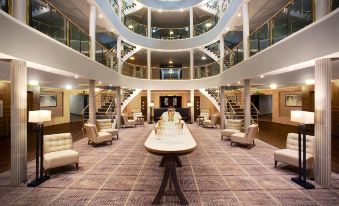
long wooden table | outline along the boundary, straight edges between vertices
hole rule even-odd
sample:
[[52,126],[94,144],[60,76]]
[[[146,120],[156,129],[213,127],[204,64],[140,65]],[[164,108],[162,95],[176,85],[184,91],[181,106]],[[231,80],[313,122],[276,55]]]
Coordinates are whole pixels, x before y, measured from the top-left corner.
[[[187,200],[184,195],[177,177],[176,167],[181,167],[181,161],[179,157],[193,152],[197,145],[193,137],[189,131],[185,123],[183,129],[179,134],[170,134],[162,137],[158,140],[154,130],[151,133],[147,139],[144,144],[145,149],[152,154],[164,157],[163,158],[160,164],[160,167],[163,166],[165,167],[164,173],[161,185],[155,198],[154,199],[152,204],[160,204],[160,201],[163,196],[178,196],[180,200],[181,204],[187,205],[189,204]],[[169,190],[165,192],[168,182],[169,184]],[[174,192],[172,189],[172,183],[174,186]]]

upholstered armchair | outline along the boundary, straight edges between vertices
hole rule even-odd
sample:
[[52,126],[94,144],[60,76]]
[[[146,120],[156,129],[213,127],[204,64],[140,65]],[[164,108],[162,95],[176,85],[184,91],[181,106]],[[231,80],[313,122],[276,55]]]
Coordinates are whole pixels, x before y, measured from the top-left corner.
[[90,124],[85,124],[85,127],[86,133],[88,136],[88,144],[92,143],[97,144],[105,142],[110,142],[112,145],[112,139],[113,137],[110,133],[106,132],[98,132],[96,125]]
[[121,122],[122,124],[120,125],[126,127],[129,126],[133,127],[132,126],[136,127],[138,123],[136,120],[128,120],[127,115],[125,114],[121,114]]
[[50,169],[54,168],[71,164],[75,164],[77,169],[78,169],[79,158],[79,154],[77,151],[73,150],[73,139],[71,133],[59,133],[61,134],[44,135],[43,140],[43,147],[44,157],[43,155],[44,170],[46,171]]
[[203,127],[216,127],[217,125],[216,126],[218,116],[219,115],[215,114],[213,115],[212,115],[210,120],[204,120],[203,123]]
[[[298,167],[299,163],[298,150],[298,144],[299,146],[298,139],[298,134],[294,133],[288,133],[287,138],[286,145],[286,149],[281,149],[274,152],[274,156],[275,166],[276,167],[278,162],[280,162],[288,164],[293,166]],[[306,135],[306,169],[311,169],[313,165],[314,157],[314,151],[315,137],[310,135]],[[303,141],[303,136],[302,139]]]
[[144,115],[140,112],[134,112],[133,115],[133,120],[137,121],[139,125],[142,125],[143,123],[141,119],[138,119],[138,117],[142,117]]
[[255,147],[255,145],[254,141],[257,136],[259,130],[258,125],[254,124],[253,124],[249,126],[246,133],[242,133],[240,132],[232,134],[230,138],[232,147],[233,143],[237,143],[245,145],[253,144]]
[[111,119],[98,119],[96,124],[99,131],[100,132],[107,132],[111,134],[112,136],[116,136],[118,140],[119,137],[118,136],[118,129],[115,128],[115,123],[113,123],[112,124]]
[[202,124],[204,120],[209,120],[209,113],[205,112],[207,113],[204,112],[201,112],[199,116],[204,117],[203,119],[201,118],[197,118],[196,122],[197,122],[198,125],[201,125]]
[[221,138],[222,140],[225,135],[228,138],[233,134],[241,131],[242,127],[242,120],[234,119],[225,119],[225,129],[221,130]]

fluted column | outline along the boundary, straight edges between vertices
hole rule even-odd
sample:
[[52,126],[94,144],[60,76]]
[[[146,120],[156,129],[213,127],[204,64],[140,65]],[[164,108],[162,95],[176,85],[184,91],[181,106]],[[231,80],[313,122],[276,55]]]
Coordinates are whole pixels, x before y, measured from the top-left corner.
[[151,79],[151,50],[149,49],[147,49],[147,79]]
[[122,113],[121,108],[121,87],[119,86],[117,87],[116,88],[116,122],[118,130],[120,127],[121,129],[121,111]]
[[250,85],[250,81],[249,79],[245,79],[244,82],[244,127],[246,132],[248,127],[251,123],[251,98]]
[[24,0],[13,0],[13,14],[14,18],[15,18],[25,24],[29,23],[28,22],[27,16],[26,1]]
[[88,122],[91,124],[95,124],[96,122],[96,96],[95,92],[96,82],[95,80],[89,80],[89,118]]
[[151,8],[148,8],[147,16],[148,20],[147,22],[148,34],[147,34],[150,39],[152,35],[152,31],[151,18]]
[[18,185],[27,179],[27,66],[25,61],[19,60],[11,60],[10,65],[11,97],[11,183],[14,185]]
[[191,118],[190,122],[193,123],[194,123],[194,89],[191,89],[190,92],[190,101],[191,105],[190,110]]
[[190,49],[190,79],[194,79],[194,50],[192,49]]
[[89,55],[92,60],[95,60],[96,54],[96,6],[93,4],[91,4],[90,7],[90,11],[89,26],[89,30],[90,46]]
[[316,182],[326,187],[330,186],[331,182],[331,93],[332,65],[331,59],[321,59],[315,61],[315,133],[316,141],[315,146],[316,150],[315,159],[315,178]]
[[148,123],[152,123],[151,116],[151,109],[149,105],[150,105],[151,101],[151,90],[149,89],[147,89],[147,119]]
[[224,129],[225,127],[225,88],[226,87],[222,86],[220,88],[220,129]]
[[193,22],[193,9],[192,6],[189,10],[189,14],[190,24],[189,32],[190,30],[190,37],[191,39],[194,35]]
[[225,53],[224,46],[224,40],[223,35],[220,35],[219,40],[219,45],[220,49],[219,47],[220,54],[219,61],[220,69],[220,73],[222,73],[224,69],[224,57]]
[[318,20],[325,16],[329,13],[330,9],[330,4],[329,0],[317,0],[315,1],[316,3],[315,7],[316,9],[316,13],[315,11],[316,15],[315,13],[316,17],[316,20]]

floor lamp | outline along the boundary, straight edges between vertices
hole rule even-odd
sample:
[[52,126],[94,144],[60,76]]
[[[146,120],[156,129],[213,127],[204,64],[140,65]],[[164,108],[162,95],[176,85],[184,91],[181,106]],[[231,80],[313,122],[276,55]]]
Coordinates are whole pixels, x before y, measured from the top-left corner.
[[149,103],[150,111],[150,118],[149,123],[152,124],[153,122],[152,116],[153,110],[152,112],[154,105],[154,103],[152,102]]
[[36,178],[26,185],[29,187],[35,187],[46,181],[50,177],[42,175],[44,170],[43,167],[43,122],[46,122],[51,120],[51,111],[49,110],[38,110],[36,111],[29,111],[29,121],[27,122],[33,123],[37,123],[36,134]]
[[[291,178],[292,181],[298,184],[306,189],[314,189],[314,185],[309,182],[307,182],[306,177],[306,124],[314,124],[314,112],[298,111],[291,111],[291,121],[299,123],[298,124],[298,148],[299,172],[299,176],[294,178]],[[302,147],[303,147],[301,150],[301,141],[303,142]],[[303,153],[302,155],[300,154]]]
[[187,106],[189,109],[189,117],[190,119],[186,122],[190,123],[193,123],[191,115],[192,115],[191,108],[192,110],[193,105],[190,101],[189,103],[188,101]]

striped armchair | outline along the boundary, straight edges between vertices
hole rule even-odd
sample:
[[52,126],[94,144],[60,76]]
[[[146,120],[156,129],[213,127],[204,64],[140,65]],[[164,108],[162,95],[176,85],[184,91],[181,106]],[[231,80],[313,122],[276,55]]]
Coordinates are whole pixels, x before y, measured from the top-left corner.
[[242,133],[240,132],[232,134],[230,138],[232,147],[233,143],[237,143],[245,145],[253,144],[255,147],[255,145],[254,141],[257,136],[259,130],[258,125],[254,124],[253,124],[249,126],[246,133]]

